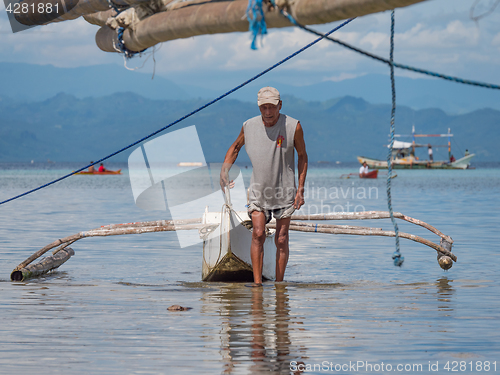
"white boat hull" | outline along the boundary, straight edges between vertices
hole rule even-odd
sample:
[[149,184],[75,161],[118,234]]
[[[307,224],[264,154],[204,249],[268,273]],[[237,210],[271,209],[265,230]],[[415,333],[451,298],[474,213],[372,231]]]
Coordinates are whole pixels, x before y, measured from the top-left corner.
[[[252,237],[252,230],[248,228],[244,224],[252,223],[246,212],[237,212],[227,209],[220,212],[205,212],[203,219],[203,223],[208,225],[212,224],[217,226],[209,233],[202,235],[203,241],[203,254],[202,277],[202,281],[253,281],[253,276],[250,253],[250,248]],[[274,231],[270,231],[267,235],[264,245],[263,278],[269,280],[274,280],[276,271],[276,247],[274,241]]]
[[[432,162],[425,160],[418,160],[411,158],[395,159],[392,163],[392,168],[395,169],[467,169],[470,163],[470,161],[476,154],[471,154],[451,163],[444,161],[436,161]],[[366,163],[370,169],[387,169],[387,161],[368,158],[366,157],[358,156],[357,158],[360,164]]]

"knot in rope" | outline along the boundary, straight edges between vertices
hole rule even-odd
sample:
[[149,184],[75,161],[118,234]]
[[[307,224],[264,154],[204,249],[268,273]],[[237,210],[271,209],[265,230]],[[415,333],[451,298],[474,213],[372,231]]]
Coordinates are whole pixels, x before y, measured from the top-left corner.
[[[123,35],[125,28],[119,26],[117,34],[117,42],[115,47],[119,52],[123,54],[126,59],[130,59],[137,54],[144,52],[147,48],[142,50],[138,52],[130,50],[126,47],[123,39]],[[112,0],[107,0],[109,7],[115,11],[117,15],[130,6],[121,6],[117,4]]]

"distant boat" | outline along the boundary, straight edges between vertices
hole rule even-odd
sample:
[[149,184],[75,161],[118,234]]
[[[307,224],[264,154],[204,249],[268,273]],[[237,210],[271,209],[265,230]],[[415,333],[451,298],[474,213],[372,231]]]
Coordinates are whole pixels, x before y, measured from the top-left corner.
[[203,163],[201,162],[179,162],[177,165],[177,166],[182,167],[191,167],[195,166],[199,167],[203,166]]
[[372,179],[377,178],[378,174],[378,170],[376,169],[373,170],[368,172],[369,173],[361,174],[358,176],[361,178],[368,178]]
[[373,170],[368,172],[368,173],[363,174],[355,173],[344,174],[339,177],[348,179],[353,177],[366,178],[374,179],[378,177],[378,170],[376,169]]
[[78,172],[75,174],[90,175],[117,175],[121,174],[121,169],[113,171],[111,170],[107,170],[103,172],[100,172],[96,170],[94,171],[84,171]]
[[[457,160],[453,160],[451,152],[451,139],[452,135],[449,128],[447,134],[415,134],[415,130],[413,126],[411,135],[414,140],[410,142],[394,141],[391,159],[392,169],[469,169],[470,161],[476,154],[469,154]],[[448,137],[448,145],[432,145],[433,148],[442,147],[448,147],[448,160],[434,161],[426,160],[422,160],[415,156],[415,149],[430,146],[427,144],[416,144],[415,137]],[[387,161],[370,158],[358,155],[357,159],[362,165],[365,161],[370,169],[388,169]],[[404,135],[395,135],[395,137],[404,137]]]

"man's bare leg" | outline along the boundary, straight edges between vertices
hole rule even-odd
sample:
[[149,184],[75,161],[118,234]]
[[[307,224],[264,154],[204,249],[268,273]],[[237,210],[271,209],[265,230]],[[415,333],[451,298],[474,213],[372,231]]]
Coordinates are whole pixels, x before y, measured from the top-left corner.
[[283,281],[286,267],[288,262],[289,254],[289,227],[291,218],[285,218],[276,220],[276,227],[275,242],[277,250],[276,257],[276,281]]
[[251,214],[252,223],[253,227],[252,236],[251,249],[251,258],[253,271],[254,281],[255,284],[262,284],[262,277],[263,259],[264,251],[263,246],[266,238],[265,233],[265,227],[266,221],[264,212],[254,211]]

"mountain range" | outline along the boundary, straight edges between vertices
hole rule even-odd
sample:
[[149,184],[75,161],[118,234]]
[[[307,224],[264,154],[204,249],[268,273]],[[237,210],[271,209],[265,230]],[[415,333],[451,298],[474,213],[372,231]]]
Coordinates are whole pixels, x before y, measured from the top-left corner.
[[[224,79],[214,74],[209,77],[199,77],[199,72],[188,75],[175,72],[155,76],[137,71],[130,71],[121,66],[111,64],[68,68],[20,63],[9,63],[1,62],[0,67],[0,94],[14,99],[33,101],[46,100],[61,92],[73,95],[77,98],[101,97],[121,92],[132,92],[145,98],[161,100],[214,99],[257,73],[252,71],[219,73],[225,75]],[[271,72],[231,94],[228,98],[255,103],[256,93],[260,87],[269,85],[277,87],[282,94],[291,96],[308,101],[323,101],[348,96],[358,97],[375,104],[387,104],[391,102],[390,81],[388,75],[366,75],[336,82],[329,80],[307,85],[298,86],[293,84],[295,77],[300,77],[300,71]],[[500,110],[500,91],[455,83],[438,79],[429,79],[424,76],[421,78],[396,77],[396,96],[397,104],[415,109],[438,108],[449,114],[462,114],[479,109],[488,108]]]
[[[0,161],[71,161],[86,162],[102,158],[163,127],[206,103],[204,99],[166,100],[153,100],[134,93],[115,93],[107,96],[79,98],[68,93],[60,93],[42,101],[28,101],[0,95]],[[382,159],[386,157],[391,107],[387,104],[372,104],[361,98],[348,96],[322,101],[308,101],[283,94],[283,107],[282,112],[300,120],[303,127],[309,157],[312,162],[355,161],[357,154]],[[500,111],[492,109],[482,109],[459,115],[450,115],[437,108],[417,110],[401,105],[396,110],[396,125],[397,133],[410,135],[412,124],[418,133],[446,133],[449,127],[454,135],[452,147],[455,158],[461,157],[466,148],[477,155],[475,161],[500,161],[497,151],[500,131]],[[172,127],[169,131],[192,125],[196,125],[207,162],[221,162],[228,148],[236,138],[245,120],[259,114],[256,104],[232,99],[224,99]],[[447,139],[432,138],[424,140],[420,137],[419,142],[445,146]],[[435,159],[447,159],[447,147],[435,148]],[[113,161],[125,161],[137,146],[114,157]],[[249,159],[243,151],[238,160],[243,163]]]

